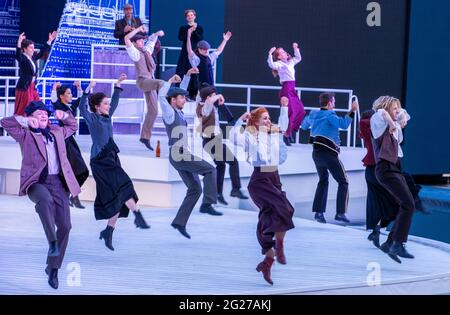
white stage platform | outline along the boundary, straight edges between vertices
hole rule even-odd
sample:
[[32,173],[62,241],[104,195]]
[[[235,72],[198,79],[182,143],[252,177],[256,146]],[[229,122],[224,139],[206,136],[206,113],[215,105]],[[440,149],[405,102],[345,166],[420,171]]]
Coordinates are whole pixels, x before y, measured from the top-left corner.
[[[119,155],[123,166],[133,181],[142,205],[160,207],[177,207],[181,202],[185,194],[186,189],[178,174],[171,166],[167,158],[168,154],[167,136],[155,136],[151,143],[156,147],[156,141],[161,140],[162,158],[156,158],[155,153],[148,150],[140,143],[138,135],[115,135],[115,140],[121,151]],[[280,168],[284,189],[292,203],[309,202],[313,200],[318,178],[311,154],[313,149],[310,145],[296,144],[289,148],[287,161]],[[13,195],[17,194],[19,185],[19,174],[21,159],[21,153],[18,145],[11,137],[0,137],[0,193]],[[365,149],[343,147],[340,156],[348,173],[350,185],[350,197],[365,197],[367,190],[364,175],[364,169],[361,161],[365,153]],[[255,210],[257,209],[251,201],[244,201],[229,197],[231,186],[227,169],[224,190],[224,195],[232,208]],[[245,159],[241,149],[239,155],[242,186],[246,189],[252,169]],[[93,201],[95,197],[95,184],[91,176],[82,189],[81,200]],[[85,161],[89,165],[91,141],[88,135],[76,136],[82,150]],[[204,153],[201,146],[201,139],[196,138],[193,142],[196,154],[204,154],[205,159],[211,160],[208,154]],[[330,185],[329,198],[335,198],[337,189],[335,181],[330,177]],[[364,219],[364,209],[357,213],[353,213],[353,219]],[[335,209],[335,202],[330,200],[330,209]]]
[[[0,294],[192,294],[196,295],[233,294],[352,294],[439,294],[450,293],[450,245],[412,237],[407,249],[417,256],[415,260],[404,260],[402,264],[397,264],[366,240],[367,233],[360,230],[332,225],[323,225],[313,222],[295,218],[296,228],[287,234],[286,245],[287,265],[274,264],[273,270],[274,287],[268,285],[254,268],[262,258],[255,234],[257,212],[223,209],[224,217],[214,217],[201,214],[195,210],[188,224],[188,230],[192,236],[191,240],[185,239],[169,225],[175,213],[174,209],[145,208],[141,211],[152,226],[150,230],[138,230],[134,226],[131,218],[120,220],[114,235],[114,252],[108,250],[98,238],[99,231],[104,228],[105,221],[95,222],[91,202],[85,210],[72,209],[72,230],[64,264],[59,274],[60,288],[56,291],[49,287],[44,272],[45,254],[48,248],[40,222],[31,202],[25,197],[20,197],[0,195]],[[367,278],[372,279],[373,268],[379,271],[381,286],[368,286]]]

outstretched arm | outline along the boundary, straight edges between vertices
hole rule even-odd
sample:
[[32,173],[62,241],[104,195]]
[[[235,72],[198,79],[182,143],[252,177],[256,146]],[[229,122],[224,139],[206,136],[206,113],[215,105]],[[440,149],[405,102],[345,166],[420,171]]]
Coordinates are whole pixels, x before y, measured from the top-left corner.
[[122,73],[119,78],[115,85],[113,94],[111,98],[110,105],[110,116],[112,116],[119,105],[120,95],[123,90],[121,87],[121,83],[125,80],[127,79],[127,75],[123,73]]
[[292,63],[293,61],[294,65],[300,63],[302,59],[302,57],[299,49],[299,45],[297,43],[293,43],[294,57],[292,59]]
[[232,33],[228,31],[228,32],[223,34],[223,40],[215,52],[219,55],[222,53],[227,43],[231,38],[232,37]]
[[167,98],[166,100],[168,90],[169,90],[172,83],[180,83],[181,79],[178,75],[174,75],[173,77],[169,79],[170,80],[164,83],[164,84],[159,91],[158,98],[161,107],[163,120],[168,124],[172,124],[174,122],[175,118],[175,114],[174,110],[170,104],[168,103]]
[[273,47],[269,50],[268,55],[267,62],[269,67],[273,70],[279,71],[282,67],[278,62],[275,62],[274,63],[272,54],[275,52],[276,48],[277,47]]
[[162,37],[165,35],[164,31],[160,30],[152,34],[149,38],[145,46],[145,48],[150,54],[154,54],[153,53],[158,37]]
[[192,48],[191,39],[192,34],[195,29],[195,27],[192,27],[188,29],[187,34],[187,46],[188,57],[191,58],[195,55],[195,54]]

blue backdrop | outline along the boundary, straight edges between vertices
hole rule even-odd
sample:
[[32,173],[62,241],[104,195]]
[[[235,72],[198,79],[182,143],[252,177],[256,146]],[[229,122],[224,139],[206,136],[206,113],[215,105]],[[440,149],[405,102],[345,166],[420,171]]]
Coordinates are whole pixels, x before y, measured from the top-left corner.
[[410,30],[407,87],[406,107],[413,118],[406,131],[405,156],[404,166],[406,170],[414,174],[435,174],[450,173],[450,142],[448,136],[450,128],[450,102],[447,94],[450,83],[449,75],[450,71],[450,42],[449,38],[450,30],[450,0],[436,0],[432,1],[420,0],[412,0],[410,23]]

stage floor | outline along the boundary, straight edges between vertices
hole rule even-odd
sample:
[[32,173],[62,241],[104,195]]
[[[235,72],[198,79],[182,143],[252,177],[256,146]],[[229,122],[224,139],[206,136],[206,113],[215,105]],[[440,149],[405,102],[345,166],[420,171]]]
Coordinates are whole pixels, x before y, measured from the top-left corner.
[[[192,240],[186,239],[169,226],[176,210],[149,208],[142,209],[145,217],[151,225],[151,230],[139,230],[134,227],[132,214],[128,219],[121,219],[114,234],[114,252],[108,250],[98,238],[99,231],[104,228],[105,221],[96,222],[93,216],[92,203],[86,203],[86,210],[72,209],[72,230],[65,260],[59,275],[60,287],[57,291],[49,288],[44,270],[45,254],[48,248],[41,224],[31,202],[25,197],[0,195],[0,294],[192,294],[199,295],[222,294],[327,294],[333,293],[352,294],[440,294],[450,292],[450,245],[422,239],[415,239],[407,244],[409,249],[417,258],[397,264],[366,240],[366,231],[333,225],[321,225],[315,222],[295,218],[296,228],[288,233],[286,243],[287,266],[274,264],[272,275],[275,285],[270,287],[254,269],[262,258],[255,234],[257,212],[221,208],[225,216],[216,217],[200,214],[196,208],[187,226]],[[366,280],[373,274],[374,267],[380,271],[381,286],[369,287]]]

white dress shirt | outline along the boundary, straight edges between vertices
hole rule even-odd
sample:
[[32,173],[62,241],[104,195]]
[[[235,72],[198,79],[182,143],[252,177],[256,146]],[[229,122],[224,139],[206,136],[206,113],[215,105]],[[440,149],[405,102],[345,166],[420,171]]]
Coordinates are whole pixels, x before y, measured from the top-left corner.
[[295,81],[295,65],[301,62],[302,58],[299,49],[294,49],[294,57],[285,62],[283,61],[273,61],[273,58],[271,54],[268,55],[267,63],[270,68],[277,71],[280,79],[280,83],[291,81]]

